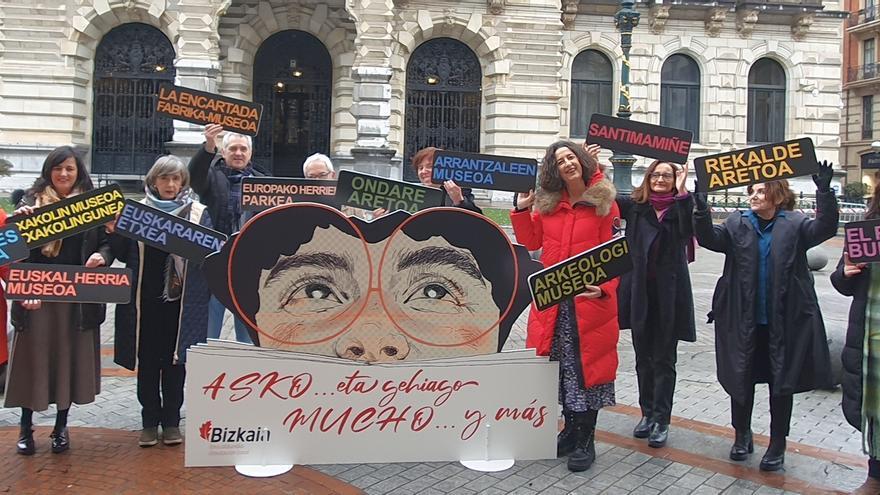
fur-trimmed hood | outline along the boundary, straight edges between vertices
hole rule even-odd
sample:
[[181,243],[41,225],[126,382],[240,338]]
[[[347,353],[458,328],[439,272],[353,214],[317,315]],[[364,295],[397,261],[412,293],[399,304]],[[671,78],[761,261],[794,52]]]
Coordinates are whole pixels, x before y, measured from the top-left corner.
[[[609,214],[612,205],[616,197],[616,190],[612,183],[606,178],[602,172],[596,172],[591,178],[590,183],[581,197],[575,201],[571,201],[572,205],[579,202],[585,202],[595,207],[597,215],[603,217]],[[536,193],[535,205],[538,211],[543,215],[549,215],[556,209],[560,201],[563,197],[564,189],[559,191],[552,192],[538,186]]]

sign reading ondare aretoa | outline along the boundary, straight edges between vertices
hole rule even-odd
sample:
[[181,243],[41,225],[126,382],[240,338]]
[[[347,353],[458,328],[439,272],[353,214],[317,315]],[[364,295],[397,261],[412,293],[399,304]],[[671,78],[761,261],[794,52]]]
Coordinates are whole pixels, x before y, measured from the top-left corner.
[[507,191],[514,192],[527,192],[535,187],[538,165],[536,160],[512,157],[448,151],[441,150],[435,153],[432,171],[432,183],[441,184],[447,180],[453,180],[459,187]]
[[586,138],[587,144],[597,144],[604,148],[681,164],[687,161],[693,136],[691,131],[655,125],[627,119],[618,118],[607,115],[596,113],[592,115]]
[[700,157],[694,160],[694,167],[700,189],[705,192],[744,186],[765,182],[814,174],[818,172],[818,165],[812,140],[807,138],[793,140]]
[[845,242],[845,250],[851,263],[867,263],[880,261],[880,219],[874,219],[871,220],[851,222],[844,224]]
[[383,208],[388,211],[402,210],[412,213],[431,207],[441,206],[443,193],[438,189],[411,183],[345,170],[341,170],[338,177],[336,193],[337,204],[372,210]]
[[542,310],[585,292],[588,286],[604,283],[631,270],[632,266],[627,239],[623,236],[619,236],[582,253],[567,259],[534,274],[529,277],[529,285],[533,300],[538,310]]
[[0,266],[2,266],[29,257],[29,250],[26,243],[14,223],[8,225],[0,226]]
[[131,269],[107,267],[92,268],[76,265],[63,265],[32,263],[17,263],[10,266],[9,276],[6,287],[6,297],[11,300],[37,299],[43,301],[99,303],[116,303],[125,304],[129,302],[131,293]]
[[237,351],[209,346],[195,346],[188,351],[186,392],[187,418],[185,465],[189,467],[246,464],[317,464],[508,459],[547,459],[556,457],[558,363],[543,358],[494,355],[452,360],[367,365],[363,363],[282,351],[253,348]]
[[157,102],[156,112],[161,115],[196,124],[217,124],[223,126],[225,130],[251,136],[256,136],[258,132],[263,105],[184,87],[176,86],[166,82],[160,85]]
[[269,177],[247,177],[242,180],[242,209],[246,211],[260,211],[276,206],[299,202],[313,202],[337,207],[336,192],[337,181],[333,180]]

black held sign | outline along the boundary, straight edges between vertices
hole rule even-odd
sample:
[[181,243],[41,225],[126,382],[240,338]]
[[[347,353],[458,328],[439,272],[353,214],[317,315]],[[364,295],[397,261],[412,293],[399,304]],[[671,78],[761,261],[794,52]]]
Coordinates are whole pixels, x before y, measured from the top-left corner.
[[182,218],[132,200],[127,200],[116,223],[116,233],[200,264],[207,255],[220,250],[227,238],[225,234],[207,228]]
[[131,294],[131,283],[132,271],[128,268],[114,268],[110,267],[90,268],[77,265],[62,265],[30,263],[16,263],[11,266],[6,291],[7,298],[11,300],[21,300],[36,299],[44,301],[96,303],[113,303],[124,304],[129,302]]
[[217,124],[223,126],[226,130],[250,136],[256,136],[258,132],[263,105],[183,87],[175,86],[169,83],[162,83],[159,88],[156,110],[157,114],[196,124]]
[[619,236],[580,254],[562,261],[530,276],[528,280],[532,297],[538,310],[542,310],[585,292],[588,286],[602,284],[631,270],[632,266],[628,244],[625,237]]
[[0,266],[2,266],[29,257],[29,250],[27,245],[15,224],[11,224],[0,227]]
[[343,169],[339,174],[336,192],[336,200],[339,205],[351,206],[368,210],[383,208],[389,212],[397,210],[402,210],[413,213],[427,208],[441,206],[443,195],[441,190],[416,184],[359,173]]
[[337,203],[335,196],[337,183],[335,180],[308,179],[300,178],[259,177],[247,177],[242,180],[242,209],[246,211],[261,211],[273,207],[286,204],[301,202],[313,202],[336,207]]
[[655,125],[627,119],[623,119],[597,113],[592,115],[586,138],[587,144],[597,144],[604,148],[657,159],[674,163],[682,164],[687,161],[693,136],[691,131]]
[[444,151],[437,151],[434,158],[432,172],[432,183],[441,184],[447,180],[453,180],[459,187],[507,191],[514,192],[527,192],[535,187],[538,165],[536,160],[502,156]]
[[813,142],[809,137],[800,139],[770,144],[734,151],[700,157],[694,160],[694,166],[700,189],[702,192],[727,189],[776,180],[785,179],[818,173],[818,169]]

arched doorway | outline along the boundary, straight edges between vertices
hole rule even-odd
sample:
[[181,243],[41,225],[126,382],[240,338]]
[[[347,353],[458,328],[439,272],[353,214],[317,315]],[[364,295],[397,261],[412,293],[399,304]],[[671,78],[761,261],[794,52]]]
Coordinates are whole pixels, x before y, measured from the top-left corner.
[[116,27],[103,37],[96,50],[93,88],[93,124],[91,169],[93,174],[144,176],[158,156],[165,153],[165,143],[173,139],[173,119],[154,115],[159,84],[166,81],[174,82],[175,73],[173,45],[161,31],[149,25],[138,23],[130,23]]
[[450,38],[437,38],[427,41],[415,49],[407,65],[405,127],[404,180],[417,181],[417,174],[408,166],[412,156],[421,148],[433,146],[455,151],[470,152],[480,152],[481,86],[482,75],[479,60],[466,44]]
[[276,176],[302,176],[302,164],[305,158],[314,153],[329,153],[330,139],[330,120],[332,67],[330,55],[322,43],[316,37],[301,31],[289,30],[273,34],[262,43],[256,55],[254,65],[254,101],[264,105],[259,134],[255,137],[253,161]]

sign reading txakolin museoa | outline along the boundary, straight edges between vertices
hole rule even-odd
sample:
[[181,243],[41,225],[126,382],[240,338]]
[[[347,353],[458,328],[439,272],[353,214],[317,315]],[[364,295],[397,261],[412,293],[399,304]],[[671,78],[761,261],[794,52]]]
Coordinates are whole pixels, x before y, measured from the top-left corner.
[[867,263],[880,261],[880,219],[874,219],[871,220],[851,222],[844,224],[845,238],[845,250],[851,263]]
[[29,257],[29,250],[26,243],[18,230],[16,224],[11,224],[0,227],[0,266],[2,266]]
[[443,194],[440,189],[359,173],[343,169],[339,174],[337,183],[336,198],[339,205],[351,206],[368,210],[383,208],[388,211],[402,210],[412,213],[427,208],[441,206]]
[[694,159],[694,166],[700,189],[704,191],[712,191],[744,186],[775,180],[785,179],[818,173],[818,167],[813,142],[809,137],[701,157]]
[[161,115],[196,124],[218,124],[223,126],[225,130],[251,136],[256,136],[258,132],[263,105],[188,88],[173,85],[167,82],[161,84],[159,88],[156,112]]
[[627,119],[618,118],[602,114],[594,113],[591,118],[586,139],[587,144],[597,144],[604,148],[657,159],[674,163],[682,164],[687,161],[693,136],[691,131],[655,125]]
[[337,184],[335,180],[308,179],[300,178],[258,177],[247,177],[242,180],[242,209],[246,211],[260,211],[280,205],[299,202],[313,202],[335,207],[337,203],[335,197]]
[[528,280],[533,300],[538,310],[543,310],[564,300],[585,292],[587,286],[604,283],[631,270],[632,266],[628,244],[625,237],[620,236],[601,244],[590,250],[562,261],[530,276]]
[[124,304],[129,302],[131,293],[131,269],[107,267],[92,268],[76,265],[63,265],[32,263],[17,263],[11,265],[6,290],[7,299],[14,300],[38,299],[44,301],[102,303],[115,303]]
[[35,209],[31,215],[17,215],[7,219],[8,224],[16,224],[29,249],[35,248],[91,229],[113,220],[122,207],[124,198],[118,184],[114,184],[70,197],[56,203]]
[[538,165],[536,160],[512,157],[448,151],[437,151],[434,158],[432,176],[432,183],[441,184],[447,180],[453,180],[459,187],[507,191],[514,192],[527,192],[535,187]]
[[175,254],[200,264],[207,255],[220,250],[227,238],[225,234],[207,228],[180,217],[162,211],[133,200],[127,200],[116,223],[116,232],[121,235],[141,242],[166,252]]

